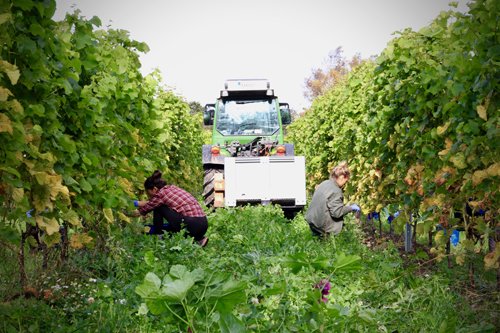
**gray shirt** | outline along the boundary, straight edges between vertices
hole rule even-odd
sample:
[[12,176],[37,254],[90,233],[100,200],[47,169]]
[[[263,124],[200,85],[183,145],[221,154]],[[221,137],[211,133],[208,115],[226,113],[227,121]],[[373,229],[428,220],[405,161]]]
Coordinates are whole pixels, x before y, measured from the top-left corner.
[[351,206],[344,206],[343,199],[343,192],[334,179],[329,179],[322,182],[316,189],[313,195],[312,199],[305,217],[308,222],[323,232],[337,234],[342,230],[343,222],[343,216],[352,211]]

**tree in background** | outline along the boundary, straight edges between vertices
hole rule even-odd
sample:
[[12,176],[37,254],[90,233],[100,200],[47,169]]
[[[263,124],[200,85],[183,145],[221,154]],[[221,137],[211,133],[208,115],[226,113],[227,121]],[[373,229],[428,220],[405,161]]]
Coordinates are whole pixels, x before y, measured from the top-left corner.
[[310,77],[306,78],[304,96],[311,101],[317,97],[322,95],[333,87],[348,73],[363,62],[362,61],[360,54],[356,54],[348,61],[343,54],[343,50],[341,46],[338,46],[335,50],[330,52],[323,68],[319,68],[313,69]]
[[198,114],[202,114],[203,112],[203,107],[199,102],[195,101],[192,101],[188,103],[190,108],[190,113],[191,115]]

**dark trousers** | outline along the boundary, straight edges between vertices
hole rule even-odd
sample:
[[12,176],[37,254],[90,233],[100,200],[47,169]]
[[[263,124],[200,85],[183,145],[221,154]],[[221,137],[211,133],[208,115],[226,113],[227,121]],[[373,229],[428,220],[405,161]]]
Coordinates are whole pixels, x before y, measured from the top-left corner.
[[[153,227],[152,234],[162,234],[164,230],[170,233],[176,233],[181,231],[184,227],[187,231],[187,235],[192,237],[197,241],[202,240],[208,228],[208,221],[206,216],[198,217],[192,217],[184,216],[164,205],[162,205],[153,210]],[[169,224],[163,224],[164,218]]]
[[311,230],[313,236],[318,237],[316,238],[324,239],[328,238],[330,234],[328,233],[326,233],[322,230],[316,227],[314,224],[310,223],[309,222],[309,226]]

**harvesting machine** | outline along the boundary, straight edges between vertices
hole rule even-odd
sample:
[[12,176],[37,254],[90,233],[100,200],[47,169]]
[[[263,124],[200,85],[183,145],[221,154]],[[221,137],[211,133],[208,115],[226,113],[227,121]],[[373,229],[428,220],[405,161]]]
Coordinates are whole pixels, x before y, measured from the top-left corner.
[[212,144],[203,146],[202,154],[204,173],[203,194],[206,205],[210,207],[231,207],[247,204],[280,204],[287,217],[291,217],[306,204],[305,169],[305,157],[294,155],[294,144],[284,143],[283,126],[292,122],[288,103],[279,103],[278,99],[270,85],[269,81],[261,79],[226,80],[225,86],[215,104],[206,104],[204,111],[204,125],[212,125]]

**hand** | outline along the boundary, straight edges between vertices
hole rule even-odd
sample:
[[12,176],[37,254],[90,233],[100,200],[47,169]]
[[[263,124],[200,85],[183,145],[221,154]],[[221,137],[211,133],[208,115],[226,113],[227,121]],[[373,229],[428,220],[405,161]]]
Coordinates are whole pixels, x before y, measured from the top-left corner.
[[358,212],[362,210],[360,208],[357,204],[353,204],[349,207],[351,207],[352,211]]
[[390,215],[389,215],[388,219],[388,223],[390,223],[396,218],[400,215],[400,211],[396,211],[394,214]]
[[139,201],[137,200],[133,200],[133,203],[135,207],[139,207]]

